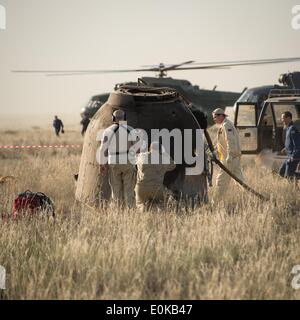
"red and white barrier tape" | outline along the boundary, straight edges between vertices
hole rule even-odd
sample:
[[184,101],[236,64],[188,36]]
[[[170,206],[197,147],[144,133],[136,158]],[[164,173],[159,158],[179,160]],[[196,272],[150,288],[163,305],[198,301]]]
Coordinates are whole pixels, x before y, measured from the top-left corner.
[[51,148],[80,148],[83,146],[81,145],[35,145],[31,146],[0,146],[0,149],[34,149]]

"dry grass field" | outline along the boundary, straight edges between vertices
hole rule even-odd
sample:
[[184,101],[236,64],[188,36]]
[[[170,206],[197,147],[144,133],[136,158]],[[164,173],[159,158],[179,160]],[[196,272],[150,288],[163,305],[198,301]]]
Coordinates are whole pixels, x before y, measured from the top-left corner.
[[[224,200],[213,207],[207,205],[191,211],[146,212],[142,214],[133,210],[122,212],[113,207],[97,212],[75,204],[73,174],[78,172],[81,149],[37,150],[0,150],[0,175],[14,175],[18,181],[0,185],[0,211],[2,215],[10,215],[13,200],[17,193],[27,189],[44,192],[51,197],[55,204],[57,217],[56,221],[42,217],[14,221],[6,218],[0,219],[0,264],[7,270],[6,290],[1,293],[2,299],[300,299],[300,291],[292,289],[292,267],[300,263],[300,207],[299,192],[285,181],[256,166],[253,161],[244,161],[244,172],[249,184],[259,191],[271,195],[271,202],[261,202],[232,183]],[[83,143],[78,130],[68,131],[59,141],[50,130],[34,128],[23,131],[11,130],[2,130],[0,134],[0,145],[41,144],[56,144]]]

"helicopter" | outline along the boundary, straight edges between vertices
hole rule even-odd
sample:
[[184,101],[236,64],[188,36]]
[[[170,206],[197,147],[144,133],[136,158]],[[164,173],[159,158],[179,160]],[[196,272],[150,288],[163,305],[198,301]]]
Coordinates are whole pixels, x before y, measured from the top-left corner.
[[[239,98],[242,92],[235,92],[217,91],[215,86],[214,90],[200,89],[198,85],[192,85],[188,80],[180,79],[174,79],[170,77],[164,77],[160,78],[152,77],[143,77],[134,82],[129,82],[119,83],[115,85],[114,90],[116,90],[123,85],[144,85],[154,87],[168,87],[176,90],[190,101],[195,107],[201,111],[209,114],[216,106],[227,107],[225,106],[231,105]],[[86,107],[82,109],[82,116],[92,117],[103,103],[108,99],[109,93],[103,93],[105,94],[93,96],[88,103]]]
[[[154,87],[167,87],[175,89],[191,103],[194,107],[207,115],[209,125],[213,124],[211,113],[216,107],[224,108],[228,106],[232,106],[246,90],[246,88],[241,92],[216,91],[217,85],[211,90],[201,88],[197,85],[193,85],[190,81],[182,79],[176,79],[166,76],[169,71],[191,70],[224,69],[233,67],[253,65],[259,65],[281,63],[300,61],[300,57],[292,57],[290,58],[285,58],[250,60],[227,61],[211,62],[197,62],[192,60],[183,62],[178,64],[168,64],[160,63],[157,65],[148,65],[133,69],[91,70],[16,70],[12,72],[25,73],[43,73],[49,76],[68,76],[89,75],[110,73],[157,72],[156,77],[142,77],[136,82],[117,83],[114,89],[116,90],[122,85],[146,85]],[[81,111],[81,116],[91,118],[96,112],[108,99],[109,93],[104,93],[92,97],[88,103]]]

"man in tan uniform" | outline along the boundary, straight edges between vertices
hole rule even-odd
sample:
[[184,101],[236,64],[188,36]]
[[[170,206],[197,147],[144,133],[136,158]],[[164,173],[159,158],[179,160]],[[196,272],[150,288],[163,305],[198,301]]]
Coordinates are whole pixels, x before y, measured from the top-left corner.
[[[213,111],[212,115],[214,121],[219,127],[217,135],[217,143],[216,147],[217,151],[217,155],[220,161],[237,177],[244,182],[244,178],[241,169],[240,158],[241,160],[241,150],[240,146],[239,135],[234,125],[227,117],[227,116],[221,108],[218,108]],[[221,170],[216,178],[216,187],[213,199],[215,201],[219,197],[225,194],[225,190],[226,191],[231,178],[228,174]]]
[[127,125],[125,120],[126,116],[125,112],[121,110],[116,110],[113,114],[113,121],[114,123],[103,132],[101,140],[100,155],[105,154],[105,148],[108,152],[108,166],[101,161],[100,168],[101,175],[109,174],[109,182],[112,192],[112,198],[119,205],[125,201],[125,204],[129,207],[133,207],[135,199],[134,193],[134,189],[136,182],[135,153],[132,154],[128,151],[133,144],[128,138],[130,135],[133,128]]
[[150,152],[140,153],[137,158],[137,182],[135,192],[136,190],[136,203],[138,208],[142,211],[148,206],[158,202],[163,201],[165,189],[163,185],[164,176],[166,172],[174,170],[176,166],[173,162],[171,158],[163,151],[161,155],[159,153],[159,142],[152,142],[150,146]]

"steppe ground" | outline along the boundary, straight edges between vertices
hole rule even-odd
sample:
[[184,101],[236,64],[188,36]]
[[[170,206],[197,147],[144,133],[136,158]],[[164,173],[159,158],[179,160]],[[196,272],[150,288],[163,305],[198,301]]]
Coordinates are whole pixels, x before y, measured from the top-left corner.
[[[95,211],[75,204],[73,174],[78,172],[81,149],[7,150],[0,149],[0,176],[13,175],[18,180],[0,185],[0,212],[3,217],[0,221],[0,264],[6,268],[6,290],[0,293],[2,299],[300,299],[300,291],[292,288],[292,267],[300,263],[300,240],[299,193],[292,185],[257,166],[253,160],[243,160],[244,173],[249,184],[260,192],[271,195],[271,201],[264,203],[232,183],[227,194],[217,206],[208,205],[187,211],[183,209],[177,213],[171,208],[163,212],[152,211],[141,214],[133,210],[120,212],[112,206],[106,211]],[[78,124],[66,125],[66,134],[59,139],[54,136],[51,125],[32,124],[36,119],[1,123],[0,145],[79,144],[83,142]],[[56,221],[42,217],[15,221],[7,218],[11,213],[12,202],[16,194],[28,190],[45,192],[55,202],[57,217]]]

